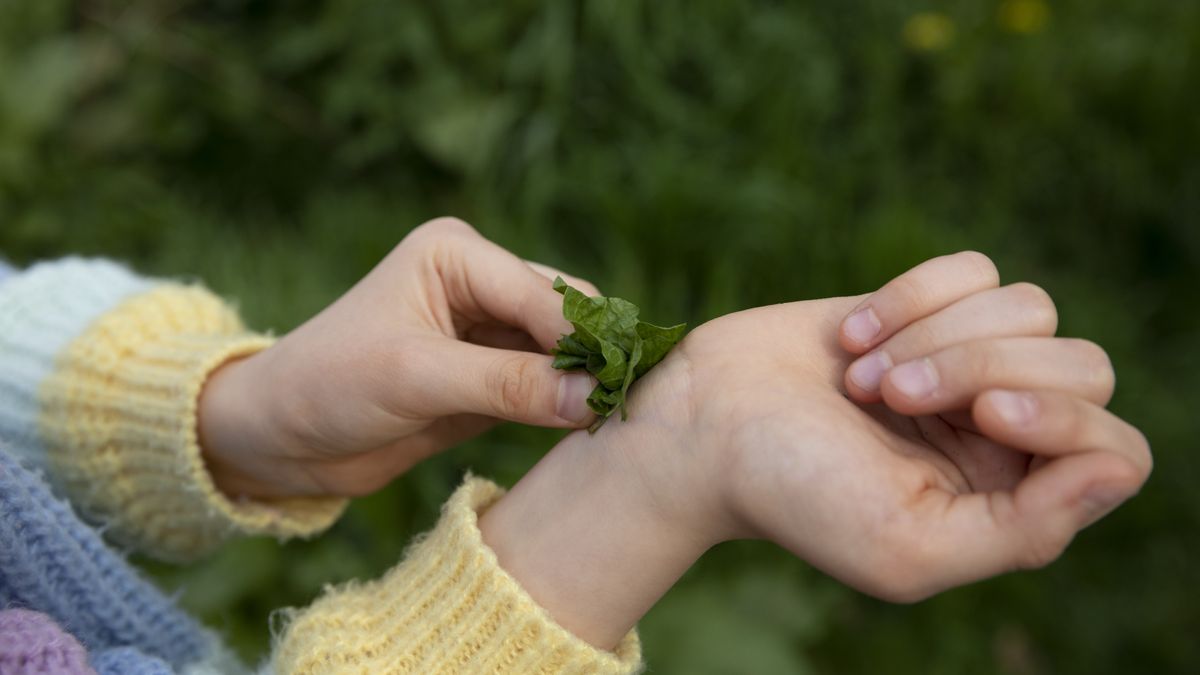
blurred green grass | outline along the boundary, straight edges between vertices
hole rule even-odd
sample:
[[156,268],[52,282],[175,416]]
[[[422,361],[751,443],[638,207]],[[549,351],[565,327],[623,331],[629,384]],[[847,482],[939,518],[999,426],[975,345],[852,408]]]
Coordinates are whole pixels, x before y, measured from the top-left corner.
[[[1088,336],[1109,349],[1120,379],[1113,408],[1148,432],[1158,466],[1141,496],[1089,531],[1053,566],[959,589],[912,607],[885,605],[846,590],[765,543],[728,544],[707,555],[641,625],[652,673],[1185,673],[1200,663],[1197,423],[1200,325],[1194,308],[1200,255],[1200,4],[1185,2],[1060,1],[846,2],[386,2],[379,0],[298,3],[0,0],[0,253],[20,263],[72,253],[114,256],[155,274],[198,278],[239,303],[253,326],[285,332],[338,296],[414,226],[435,215],[456,214],[517,253],[592,278],[605,292],[635,299],[654,318],[697,322],[750,305],[867,291],[926,257],[970,247],[994,256],[1007,282],[1023,278],[1044,285],[1060,303],[1061,334]],[[397,559],[410,536],[432,525],[439,505],[468,467],[510,485],[555,441],[555,433],[506,426],[423,465],[378,495],[359,501],[329,535],[309,543],[240,542],[196,567],[146,566],[251,659],[264,653],[272,608],[306,603],[327,583],[379,574]]]

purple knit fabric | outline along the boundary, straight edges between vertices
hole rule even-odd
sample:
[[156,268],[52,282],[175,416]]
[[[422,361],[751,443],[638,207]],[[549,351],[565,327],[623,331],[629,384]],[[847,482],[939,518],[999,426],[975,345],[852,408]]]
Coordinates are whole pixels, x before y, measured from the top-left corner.
[[7,675],[95,675],[95,671],[89,666],[86,651],[74,637],[64,631],[49,617],[44,614],[24,609],[9,609],[0,612],[0,674]]

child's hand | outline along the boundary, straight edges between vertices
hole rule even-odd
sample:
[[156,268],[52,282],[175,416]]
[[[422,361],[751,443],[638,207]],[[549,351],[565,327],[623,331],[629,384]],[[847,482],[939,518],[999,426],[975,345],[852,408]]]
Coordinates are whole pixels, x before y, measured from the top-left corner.
[[1077,532],[1137,492],[1152,468],[1148,446],[1141,432],[1105,410],[1115,378],[1103,350],[1083,340],[1055,339],[1056,309],[1043,291],[1024,283],[999,288],[995,266],[981,254],[963,253],[928,261],[868,296],[775,305],[718,318],[695,330],[631,392],[636,415],[626,423],[608,424],[593,436],[571,435],[483,517],[481,527],[503,563],[560,622],[594,644],[612,646],[702,552],[718,541],[767,537],[862,592],[895,601],[914,601],[945,589],[1014,569],[1040,567],[1055,559]]
[[[568,374],[552,369],[548,351],[562,333],[572,330],[561,314],[562,297],[550,287],[557,271],[522,260],[485,239],[462,221],[440,218],[412,231],[380,264],[342,298],[264,352],[221,368],[210,380],[200,401],[200,433],[208,466],[218,485],[228,493],[262,497],[306,495],[361,495],[379,488],[420,460],[479,433],[502,419],[549,427],[586,427],[593,417],[584,402],[594,383],[587,374]],[[588,293],[598,293],[590,283],[564,275],[573,285]]]
[[[1008,570],[1039,567],[1055,560],[1078,531],[1136,493],[1152,469],[1147,441],[1137,429],[1105,410],[1116,380],[1104,350],[1082,339],[1055,339],[1056,309],[1045,291],[1026,283],[999,288],[996,268],[982,254],[962,253],[925,262],[863,300],[836,300],[771,307],[717,321],[683,353],[695,364],[695,386],[706,391],[722,380],[731,394],[702,397],[697,420],[728,451],[720,457],[733,479],[724,483],[735,535],[769,537],[851,585],[881,598],[909,601]],[[843,381],[841,348],[859,356],[843,374],[849,401],[831,383]],[[730,353],[755,353],[711,370],[704,367]],[[739,338],[754,340],[747,348],[721,347]]]

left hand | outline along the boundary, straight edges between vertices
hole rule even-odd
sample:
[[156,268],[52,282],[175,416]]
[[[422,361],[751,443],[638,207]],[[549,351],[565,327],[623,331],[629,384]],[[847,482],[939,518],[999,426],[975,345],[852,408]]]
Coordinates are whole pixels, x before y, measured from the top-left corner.
[[[594,383],[590,376],[553,370],[548,352],[562,333],[572,330],[561,314],[562,298],[551,286],[557,270],[524,261],[489,241],[461,221],[448,218],[431,221],[411,232],[380,264],[343,297],[265,351],[222,367],[210,379],[199,401],[199,430],[204,457],[216,484],[228,494],[258,497],[362,495],[376,490],[424,458],[486,430],[501,419],[546,427],[575,428],[588,426],[594,418],[584,402]],[[563,274],[570,284],[590,294],[599,294],[591,283]]]
[[1058,558],[1075,534],[1138,492],[1153,466],[1148,444],[1140,431],[1104,408],[1114,389],[1114,370],[1102,348],[1084,340],[1055,338],[1057,312],[1047,293],[1027,283],[999,287],[999,272],[986,256],[966,252],[929,260],[868,296],[779,304],[720,317],[697,328],[630,391],[630,421],[606,425],[593,435],[571,434],[480,518],[481,530],[502,564],[559,623],[596,646],[612,647],[707,548],[728,539],[767,538],[858,590],[887,600],[908,602],[1010,570],[1040,567]]

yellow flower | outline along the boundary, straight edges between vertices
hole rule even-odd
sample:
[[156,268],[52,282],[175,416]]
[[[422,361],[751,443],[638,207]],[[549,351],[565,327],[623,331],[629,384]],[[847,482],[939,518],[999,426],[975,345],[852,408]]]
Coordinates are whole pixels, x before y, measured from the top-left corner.
[[929,52],[943,50],[953,41],[955,34],[955,25],[952,19],[940,12],[922,12],[914,15],[907,20],[902,31],[904,41],[912,49]]
[[997,12],[997,20],[1004,29],[1018,34],[1030,34],[1042,31],[1049,19],[1050,11],[1048,5],[1042,0],[1004,0],[1000,5]]

